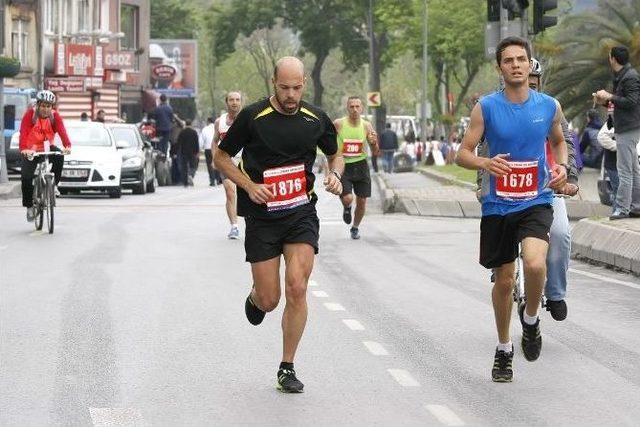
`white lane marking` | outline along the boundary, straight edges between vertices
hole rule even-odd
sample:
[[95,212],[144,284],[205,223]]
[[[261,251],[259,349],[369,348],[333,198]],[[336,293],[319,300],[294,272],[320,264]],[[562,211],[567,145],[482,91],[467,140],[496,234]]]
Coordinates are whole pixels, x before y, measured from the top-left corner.
[[324,303],[324,305],[328,310],[333,311],[345,311],[345,308],[341,305],[337,303]]
[[131,426],[143,426],[147,425],[139,411],[133,408],[89,408],[90,415],[92,420],[93,426],[100,427]]
[[364,346],[368,349],[371,354],[378,356],[385,356],[389,354],[385,348],[379,343],[371,341],[363,341]]
[[405,387],[419,387],[420,385],[411,375],[408,371],[401,369],[387,369],[390,375],[401,385]]
[[350,329],[354,331],[360,331],[365,330],[364,326],[358,321],[354,319],[342,319],[343,323]]
[[28,235],[31,237],[40,236],[46,233],[49,233],[44,230],[35,230]]
[[640,285],[636,284],[636,283],[624,281],[612,278],[594,273],[578,270],[569,267],[569,272],[575,273],[581,275],[592,278],[601,280],[612,283],[618,284],[629,287],[635,289],[640,290]]
[[443,424],[449,426],[464,426],[465,424],[453,411],[446,406],[442,405],[426,405],[426,409]]
[[310,280],[308,284],[309,287],[317,287],[318,285],[318,283],[314,280]]
[[329,296],[325,291],[315,290],[311,292],[315,297],[322,298],[328,298]]

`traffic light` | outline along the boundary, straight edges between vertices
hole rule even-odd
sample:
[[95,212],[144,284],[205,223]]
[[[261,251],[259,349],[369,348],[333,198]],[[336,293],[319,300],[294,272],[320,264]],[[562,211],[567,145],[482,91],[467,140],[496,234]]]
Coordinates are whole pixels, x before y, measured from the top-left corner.
[[546,12],[550,10],[556,9],[558,6],[558,0],[534,0],[533,9],[533,33],[536,34],[542,32],[547,28],[557,25],[557,16],[545,16]]

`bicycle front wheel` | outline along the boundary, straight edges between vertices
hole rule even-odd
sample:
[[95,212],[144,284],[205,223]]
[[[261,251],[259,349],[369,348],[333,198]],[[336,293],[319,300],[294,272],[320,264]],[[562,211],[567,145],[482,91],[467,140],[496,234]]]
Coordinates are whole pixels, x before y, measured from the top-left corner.
[[46,177],[46,184],[44,198],[47,214],[47,222],[49,234],[53,234],[54,230],[54,218],[55,196],[54,187],[52,177]]
[[35,211],[35,215],[34,224],[37,231],[41,230],[43,226],[44,210],[42,205],[43,199],[43,188],[42,181],[37,176],[35,180],[33,199],[33,207]]

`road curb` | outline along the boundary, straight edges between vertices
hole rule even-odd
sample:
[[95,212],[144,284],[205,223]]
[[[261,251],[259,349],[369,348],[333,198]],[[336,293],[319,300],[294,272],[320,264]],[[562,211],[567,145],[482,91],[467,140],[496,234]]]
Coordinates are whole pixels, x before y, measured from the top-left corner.
[[572,231],[572,257],[585,259],[610,266],[633,274],[640,275],[640,233],[625,227],[623,221],[639,221],[635,219],[627,220],[619,220],[616,227],[609,225],[607,220],[583,219],[576,224]]
[[8,183],[0,184],[0,200],[6,200],[20,197],[21,193],[21,182],[10,182]]
[[455,185],[469,189],[475,192],[476,186],[475,184],[460,180],[450,175],[446,174],[433,170],[425,168],[415,168],[416,171],[437,181],[446,185]]
[[373,178],[377,185],[380,192],[380,196],[382,207],[383,213],[406,212],[402,208],[397,211],[398,207],[397,203],[398,199],[395,193],[392,189],[387,186],[386,182],[383,177],[379,174],[373,174]]

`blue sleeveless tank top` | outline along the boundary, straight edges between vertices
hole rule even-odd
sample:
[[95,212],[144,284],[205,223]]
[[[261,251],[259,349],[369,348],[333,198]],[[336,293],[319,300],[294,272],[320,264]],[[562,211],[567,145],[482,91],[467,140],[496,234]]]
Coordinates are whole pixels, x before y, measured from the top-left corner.
[[484,121],[485,135],[488,144],[490,157],[510,153],[509,162],[515,162],[512,175],[497,179],[493,176],[483,180],[482,191],[482,215],[505,215],[523,210],[536,205],[552,203],[553,191],[546,186],[551,177],[546,162],[545,142],[551,129],[556,110],[555,98],[529,89],[529,97],[523,104],[510,103],[502,90],[482,98],[480,102]]

